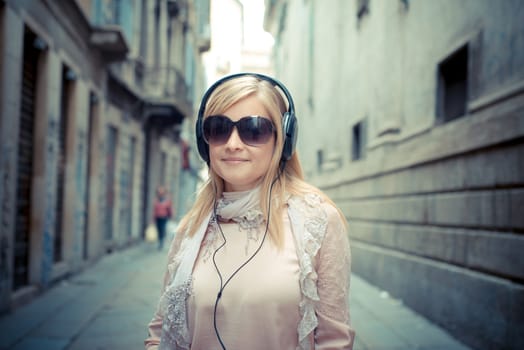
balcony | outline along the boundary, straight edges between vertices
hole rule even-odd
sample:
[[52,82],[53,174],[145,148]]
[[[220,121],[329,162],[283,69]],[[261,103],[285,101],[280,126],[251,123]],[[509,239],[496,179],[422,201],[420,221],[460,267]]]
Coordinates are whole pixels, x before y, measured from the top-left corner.
[[[184,76],[176,67],[163,67],[159,68],[145,68],[143,76],[143,89],[144,97],[147,102],[147,111],[153,119],[163,124],[181,123],[184,118],[192,115],[193,111],[192,102]],[[171,122],[165,119],[167,116],[175,117]]]
[[199,52],[206,52],[210,50],[211,46],[211,37],[210,28],[209,24],[205,24],[207,25],[204,25],[201,31],[197,35],[197,45]]
[[106,26],[93,26],[89,40],[91,45],[101,51],[103,57],[106,62],[111,63],[109,62],[121,61],[125,59],[129,51],[129,47],[120,27],[116,26],[104,25]]

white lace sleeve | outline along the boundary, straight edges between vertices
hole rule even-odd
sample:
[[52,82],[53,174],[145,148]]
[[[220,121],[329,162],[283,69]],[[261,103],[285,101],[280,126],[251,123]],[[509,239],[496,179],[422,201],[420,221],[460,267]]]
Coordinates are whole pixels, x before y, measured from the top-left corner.
[[[148,325],[148,336],[144,342],[145,348],[149,350],[156,350],[160,344],[160,340],[162,331],[163,313],[160,309],[160,302],[152,319]],[[168,254],[166,271],[164,275],[163,284],[161,294],[163,294],[167,284],[171,280],[173,276],[172,274],[174,269],[173,264],[175,261],[175,255],[179,250],[183,236],[182,234],[178,234],[172,242]]]
[[318,322],[315,332],[315,350],[338,349],[352,349],[354,337],[354,331],[351,327],[350,322],[349,293],[351,262],[350,247],[346,228],[336,209],[327,203],[323,203],[327,217],[327,225],[324,238],[316,260],[316,268],[318,277],[317,284],[319,299],[315,306]]

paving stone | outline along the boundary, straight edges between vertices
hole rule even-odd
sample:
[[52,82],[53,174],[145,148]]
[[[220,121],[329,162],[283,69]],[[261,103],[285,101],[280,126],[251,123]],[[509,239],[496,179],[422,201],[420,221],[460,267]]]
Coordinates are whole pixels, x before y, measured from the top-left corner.
[[[143,349],[143,341],[147,335],[147,324],[151,319],[159,298],[167,251],[159,252],[148,244],[141,244],[105,257],[96,264],[67,281],[57,285],[30,303],[0,318],[0,349],[31,350],[85,350],[107,349],[118,350]],[[390,297],[388,293],[373,286],[358,276],[353,274],[351,289],[351,315],[356,334],[354,350],[403,350],[412,349],[435,350],[469,350],[439,327],[410,310],[401,301]]]

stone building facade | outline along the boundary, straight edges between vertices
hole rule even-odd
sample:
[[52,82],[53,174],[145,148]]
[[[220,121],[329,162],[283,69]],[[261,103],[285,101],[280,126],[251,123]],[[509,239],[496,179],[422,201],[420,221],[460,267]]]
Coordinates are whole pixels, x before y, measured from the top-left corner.
[[143,239],[144,227],[151,221],[151,207],[156,185],[165,184],[170,191],[176,210],[183,211],[189,196],[194,192],[198,179],[192,161],[191,138],[183,139],[181,135],[194,124],[194,104],[205,84],[201,54],[209,49],[209,0],[180,1],[168,0],[143,0],[115,1],[111,0],[33,1],[4,0],[0,2],[0,255],[0,311],[6,311],[30,299],[55,282],[72,274],[106,254]]
[[518,0],[491,1],[487,0],[437,1],[383,0],[266,0],[265,26],[276,37],[273,55],[276,74],[293,93],[299,124],[298,150],[308,178],[334,199],[347,216],[352,247],[354,273],[381,287],[413,309],[449,330],[452,334],[474,348],[491,349],[522,349],[524,344],[524,190],[524,4]]

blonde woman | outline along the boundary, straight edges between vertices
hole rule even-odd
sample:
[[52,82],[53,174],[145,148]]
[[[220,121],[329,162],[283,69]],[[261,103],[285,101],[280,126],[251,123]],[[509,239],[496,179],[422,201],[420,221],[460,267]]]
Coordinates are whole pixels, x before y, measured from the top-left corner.
[[168,253],[168,264],[158,308],[149,326],[149,336],[145,341],[146,349],[239,350],[352,349],[354,332],[350,324],[349,302],[350,254],[345,217],[331,200],[315,187],[305,182],[295,149],[297,126],[292,98],[284,85],[272,78],[261,74],[243,73],[226,77],[213,84],[203,97],[197,120],[196,131],[199,153],[209,166],[209,178],[198,195],[194,205],[180,222],[179,229]]

